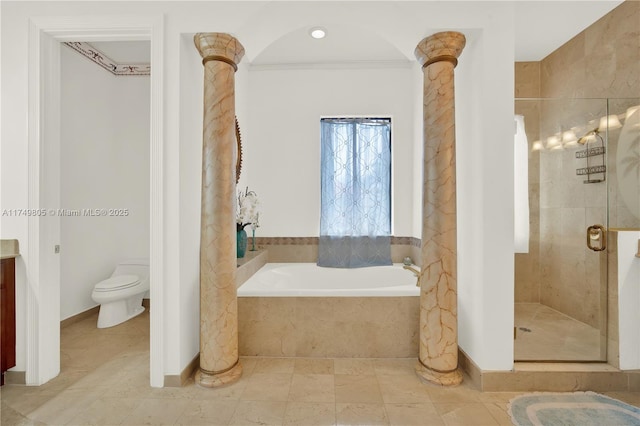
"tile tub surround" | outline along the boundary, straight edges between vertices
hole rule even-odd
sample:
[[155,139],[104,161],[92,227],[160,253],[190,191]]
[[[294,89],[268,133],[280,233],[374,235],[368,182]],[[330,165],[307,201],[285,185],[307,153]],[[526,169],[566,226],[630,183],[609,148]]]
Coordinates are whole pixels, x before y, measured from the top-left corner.
[[328,357],[378,357],[395,358],[416,357],[418,353],[419,298],[415,296],[405,297],[238,297],[239,319],[239,346],[241,356]]
[[254,251],[248,251],[244,258],[240,259],[237,259],[236,287],[240,287],[245,282],[259,270],[263,266],[268,262],[269,256],[268,251],[261,249]]
[[419,365],[415,372],[422,378],[430,382],[446,386],[459,384],[462,380],[462,374],[458,367],[457,302],[457,241],[455,122],[454,70],[466,42],[465,36],[461,33],[449,31],[434,34],[420,41],[415,50],[415,55],[423,70],[423,155],[424,159],[422,201],[423,209],[422,232],[420,318],[420,336]]
[[[303,263],[316,262],[318,255],[318,237],[256,237],[256,243],[257,247],[268,251],[269,262],[278,263]],[[391,252],[392,262],[397,263],[401,263],[405,257],[411,257],[415,265],[420,265],[420,239],[412,237],[396,236],[391,236]]]
[[224,33],[199,33],[194,36],[195,46],[203,58],[204,74],[204,100],[201,208],[200,257],[200,363],[195,382],[206,387],[216,387],[238,380],[242,372],[238,354],[236,277],[235,222],[236,185],[235,76],[237,65],[244,55],[244,48],[234,37]]
[[[240,354],[244,356],[320,356],[353,357],[357,356],[376,357],[400,357],[417,356],[418,322],[418,297],[315,297],[311,298],[295,297],[238,297],[239,336]],[[268,261],[277,263],[284,262],[291,263],[314,262],[317,257],[318,237],[260,237],[256,242],[260,250],[255,258],[246,260],[238,269],[237,283],[239,287]],[[392,259],[399,264],[406,255],[415,259],[420,245],[420,240],[410,237],[392,237]],[[307,248],[314,256],[301,255],[301,247]]]

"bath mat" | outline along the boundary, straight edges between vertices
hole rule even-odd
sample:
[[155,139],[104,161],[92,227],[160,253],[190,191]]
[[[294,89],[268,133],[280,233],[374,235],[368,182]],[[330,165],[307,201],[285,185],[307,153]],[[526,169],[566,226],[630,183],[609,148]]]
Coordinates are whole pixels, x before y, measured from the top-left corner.
[[618,400],[593,392],[576,392],[574,393],[536,393],[519,396],[511,399],[508,405],[508,411],[514,425],[519,426],[531,426],[535,425],[552,426],[560,425],[565,426],[607,426],[640,425],[640,408],[630,405]]

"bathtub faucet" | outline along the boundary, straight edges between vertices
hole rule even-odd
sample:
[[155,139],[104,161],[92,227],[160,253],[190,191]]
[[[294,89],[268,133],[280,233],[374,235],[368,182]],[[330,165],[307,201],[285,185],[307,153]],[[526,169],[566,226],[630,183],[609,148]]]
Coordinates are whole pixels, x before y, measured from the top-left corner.
[[410,270],[414,275],[417,279],[416,286],[419,287],[420,285],[420,276],[421,272],[418,270],[409,265],[403,265],[403,269]]

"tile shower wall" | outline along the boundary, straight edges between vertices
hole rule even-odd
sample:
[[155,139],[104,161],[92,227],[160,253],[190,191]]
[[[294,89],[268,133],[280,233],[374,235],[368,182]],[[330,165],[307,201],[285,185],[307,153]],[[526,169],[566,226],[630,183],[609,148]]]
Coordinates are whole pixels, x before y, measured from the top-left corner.
[[[606,224],[606,181],[584,185],[585,176],[576,176],[576,169],[586,165],[585,159],[575,159],[575,153],[585,147],[576,145],[562,149],[547,149],[540,151],[540,255],[545,257],[540,270],[541,278],[540,299],[542,303],[596,328],[600,328],[605,312],[601,304],[601,282],[600,269],[601,253],[589,250],[585,243],[586,227],[592,224]],[[545,137],[598,118],[606,114],[606,102],[601,100],[551,100],[542,102],[540,132]]]
[[606,15],[541,61],[541,73],[540,78],[541,96],[545,98],[624,98],[640,96],[640,50],[639,46],[640,28],[640,1],[626,1]]
[[[606,182],[587,185],[575,176],[576,160],[574,150],[561,150],[558,156],[551,151],[543,152],[541,160],[541,240],[552,245],[559,234],[564,241],[564,245],[554,249],[541,246],[541,252],[553,258],[548,267],[542,270],[541,302],[595,327],[600,327],[600,278],[604,270],[600,254],[590,252],[584,245],[585,226],[596,223],[606,223]],[[545,98],[614,98],[640,96],[640,44],[639,39],[640,3],[627,1],[599,20],[542,61],[540,78],[541,96]],[[549,131],[551,135],[557,131],[590,121],[606,114],[606,104],[593,102],[577,103],[569,107],[556,104],[541,114],[541,132]],[[545,200],[542,194],[559,192],[546,192],[546,185],[553,185],[560,182],[562,186],[559,200]],[[609,133],[609,149],[613,146],[619,135],[619,129]]]
[[[639,104],[640,90],[640,3],[636,1],[626,1],[550,55],[541,62],[541,96],[545,98],[601,98],[616,99],[610,103],[609,114],[623,114],[630,107]],[[640,220],[618,196],[618,179],[616,163],[617,144],[622,129],[610,129],[608,136],[608,154],[609,222],[609,226],[615,228],[639,228]]]
[[[540,291],[538,301],[595,327],[599,327],[602,315],[598,314],[601,302],[600,277],[606,272],[600,255],[589,251],[584,244],[585,228],[590,224],[606,222],[606,182],[586,185],[574,173],[578,166],[574,149],[531,153],[529,166],[532,240],[529,255],[516,255],[516,302],[536,301],[536,290]],[[637,24],[640,20],[640,2],[627,1],[618,7],[538,63],[516,63],[516,97],[538,97],[559,99],[640,97],[640,31]],[[539,136],[551,135],[579,124],[584,125],[606,114],[606,103],[602,101],[546,101],[541,103],[529,102],[519,113],[539,118]],[[614,200],[610,218],[617,223],[630,223],[623,209],[616,209]],[[615,168],[610,166],[610,199],[616,200]],[[609,133],[609,157],[619,135],[619,129]],[[539,201],[539,218],[535,218],[534,202]],[[531,139],[535,130],[530,124],[526,131]],[[535,247],[535,232],[539,232],[539,246]],[[536,256],[546,256],[542,264],[537,261]]]

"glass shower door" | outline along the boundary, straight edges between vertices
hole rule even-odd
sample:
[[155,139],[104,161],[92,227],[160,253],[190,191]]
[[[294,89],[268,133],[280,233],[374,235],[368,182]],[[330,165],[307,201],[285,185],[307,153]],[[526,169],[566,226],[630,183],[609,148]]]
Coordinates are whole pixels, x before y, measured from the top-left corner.
[[528,253],[516,253],[514,357],[516,361],[606,361],[607,321],[607,260],[606,241],[608,220],[607,197],[607,101],[600,99],[516,99],[516,113],[524,116],[529,149],[529,213],[530,233]]
[[609,127],[608,139],[610,140],[608,158],[609,193],[610,227],[617,232],[622,231],[635,231],[640,230],[640,98],[629,98],[625,99],[610,99],[608,103],[611,114],[619,120]]
[[634,256],[640,249],[636,244],[640,233],[640,98],[609,99],[609,112],[618,118],[620,125],[610,126],[608,134],[609,146],[607,167],[609,210],[609,247],[610,259],[608,305],[608,362],[618,368],[623,361],[627,363],[633,351],[629,349],[634,346],[634,336],[638,335],[638,325],[634,315],[638,310],[638,293],[637,278],[633,278],[629,269],[618,269],[619,262],[637,262]]

